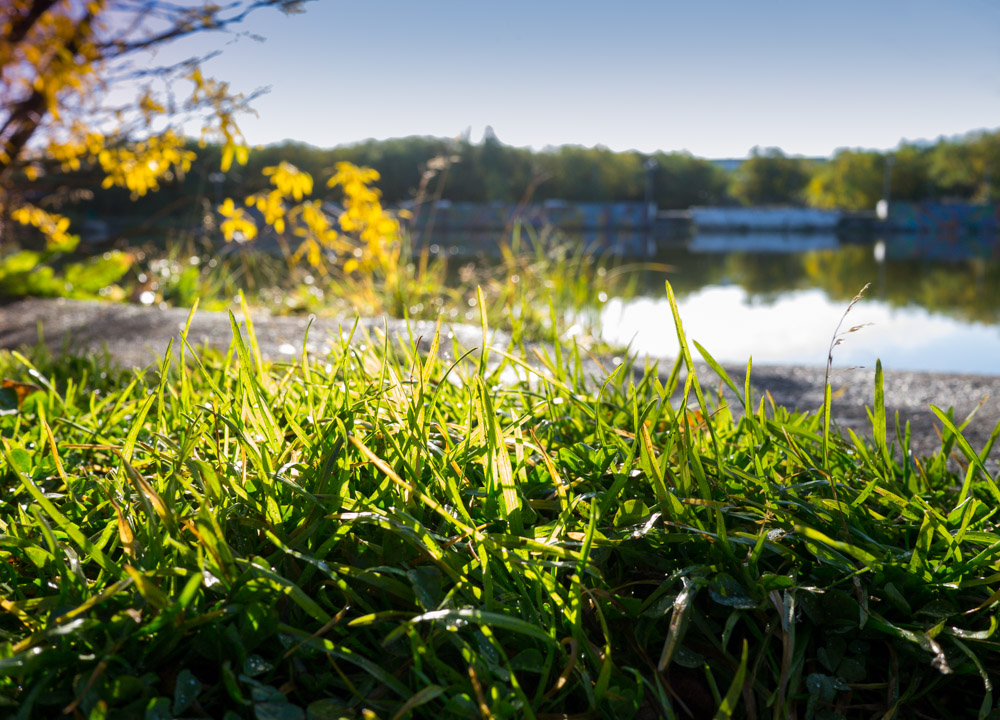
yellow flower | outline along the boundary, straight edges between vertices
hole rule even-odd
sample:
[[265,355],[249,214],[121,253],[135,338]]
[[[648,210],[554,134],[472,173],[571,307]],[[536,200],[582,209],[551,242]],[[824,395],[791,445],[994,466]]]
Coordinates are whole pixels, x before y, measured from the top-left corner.
[[270,181],[282,195],[292,197],[297,201],[301,201],[306,195],[310,195],[313,190],[313,180],[310,174],[299,170],[292,164],[283,161],[277,166],[264,167],[263,174],[270,177]]
[[57,214],[48,212],[30,204],[24,204],[11,212],[11,219],[23,225],[30,225],[35,227],[44,235],[49,248],[58,251],[71,251],[76,247],[79,241],[79,236],[67,233],[70,223],[68,218]]
[[231,198],[227,198],[218,208],[218,212],[227,219],[221,223],[220,228],[226,241],[232,241],[243,242],[254,239],[258,235],[258,230],[252,219],[242,208],[237,208]]

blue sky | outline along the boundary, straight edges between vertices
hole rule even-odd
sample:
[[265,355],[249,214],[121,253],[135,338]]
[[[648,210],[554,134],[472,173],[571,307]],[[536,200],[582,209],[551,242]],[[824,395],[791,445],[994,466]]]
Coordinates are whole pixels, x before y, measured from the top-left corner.
[[489,124],[504,143],[535,148],[562,144],[603,145],[615,150],[686,151],[705,157],[744,157],[753,146],[777,146],[794,155],[825,156],[839,147],[892,148],[902,139],[927,139],[1000,125],[1000,3],[995,0],[846,0],[839,2],[804,0],[621,0],[617,3],[551,0],[481,2],[474,0],[314,0],[302,14],[286,16],[271,10],[258,11],[241,29],[267,37],[265,42],[203,34],[177,51],[206,51],[224,44],[224,53],[206,66],[207,72],[246,92],[267,85],[271,91],[254,103],[261,116],[241,122],[249,142],[260,145],[288,138],[326,147],[377,138],[412,135],[455,136],[470,127],[475,140]]

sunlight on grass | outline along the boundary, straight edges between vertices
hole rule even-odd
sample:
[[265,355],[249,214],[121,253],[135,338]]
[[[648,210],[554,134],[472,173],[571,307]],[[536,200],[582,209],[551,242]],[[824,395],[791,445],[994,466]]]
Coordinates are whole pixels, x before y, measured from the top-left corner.
[[[0,710],[5,716],[305,718],[602,717],[906,717],[915,709],[936,716],[986,717],[994,706],[991,680],[999,669],[995,629],[1000,538],[993,521],[1000,493],[984,462],[990,446],[977,453],[946,414],[943,450],[929,459],[910,457],[907,428],[893,427],[875,387],[874,442],[830,432],[822,413],[790,411],[754,396],[749,381],[738,384],[699,347],[717,377],[699,377],[677,316],[682,358],[664,375],[626,363],[607,377],[583,377],[579,347],[554,341],[555,360],[542,369],[517,346],[482,354],[450,346],[451,365],[436,352],[449,341],[435,334],[431,353],[419,353],[413,339],[373,338],[285,364],[262,362],[250,324],[233,326],[233,343],[225,355],[185,348],[145,371],[120,371],[100,359],[0,354],[2,375],[34,386],[2,390],[2,505],[0,511]],[[536,366],[529,381],[499,382],[506,370]],[[947,461],[953,447],[961,453],[961,475]],[[486,297],[481,292],[483,334],[488,339]]]

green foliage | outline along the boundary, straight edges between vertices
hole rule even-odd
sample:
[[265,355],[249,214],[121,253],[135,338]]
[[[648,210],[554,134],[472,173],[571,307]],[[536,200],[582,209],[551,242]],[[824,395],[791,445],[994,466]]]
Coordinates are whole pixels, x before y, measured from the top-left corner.
[[[408,340],[356,336],[323,355],[276,366],[261,362],[249,317],[225,356],[182,349],[180,361],[127,373],[86,358],[0,354],[0,373],[38,386],[0,417],[0,584],[0,716],[304,718],[481,717],[786,717],[986,717],[995,708],[991,681],[1000,669],[992,586],[997,576],[996,479],[947,413],[942,453],[918,463],[909,453],[906,431],[891,428],[876,385],[872,442],[831,433],[825,462],[822,418],[764,404],[699,348],[718,378],[698,378],[678,322],[684,356],[666,380],[625,363],[601,384],[584,377],[578,347],[555,344],[527,371],[527,355],[491,351],[489,363],[435,335],[426,354]],[[947,460],[954,447],[968,468],[958,477]],[[727,391],[715,401],[704,392],[717,383]]]
[[[200,148],[189,172],[173,183],[166,184],[157,192],[130,203],[127,191],[117,188],[99,189],[99,175],[75,177],[77,184],[91,182],[94,196],[83,205],[70,204],[69,216],[82,215],[84,211],[102,217],[118,217],[124,213],[148,217],[162,211],[164,220],[182,211],[189,225],[201,224],[199,197],[215,202],[224,197],[242,197],[270,189],[260,171],[284,161],[315,177],[325,177],[337,162],[348,162],[379,171],[382,199],[391,206],[422,195],[459,202],[518,202],[526,198],[536,201],[555,199],[586,202],[645,201],[647,159],[656,162],[652,175],[653,200],[663,209],[728,202],[728,174],[713,162],[683,153],[614,152],[607,149],[566,146],[540,152],[505,145],[491,135],[482,142],[474,143],[465,138],[451,139],[416,137],[366,142],[327,150],[292,142],[260,148],[251,153],[246,166],[232,168],[225,176],[213,176],[221,159],[219,147]],[[62,182],[58,167],[52,167],[47,176],[49,183]],[[316,196],[328,201],[336,197],[325,189],[317,189]],[[434,171],[436,159],[448,159],[445,171]],[[434,178],[429,187],[425,176],[429,171]]]
[[875,209],[876,204],[883,196],[885,159],[880,153],[848,150],[839,150],[831,161],[820,166],[810,180],[806,192],[806,197],[810,205],[823,208],[841,208],[854,211]]
[[941,196],[969,198],[982,202],[995,201],[1000,187],[1000,132],[983,132],[955,140],[942,140],[929,153],[929,177]]
[[929,158],[932,153],[925,148],[904,144],[887,157],[890,161],[890,194],[894,200],[918,202],[925,200],[936,195],[941,197],[941,189],[935,189],[935,184],[929,170]]
[[[261,170],[287,162],[315,177],[323,177],[340,161],[377,169],[382,198],[389,207],[411,200],[443,199],[459,202],[513,202],[558,199],[585,202],[645,201],[649,173],[653,200],[660,209],[684,209],[695,205],[762,204],[800,204],[857,211],[872,210],[885,191],[885,167],[890,164],[890,198],[902,201],[950,200],[989,201],[996,198],[1000,180],[1000,132],[985,132],[929,144],[902,144],[891,153],[841,149],[828,161],[786,157],[779,149],[755,150],[737,171],[727,172],[714,162],[682,153],[613,152],[601,147],[564,146],[537,152],[504,144],[492,134],[477,143],[464,136],[456,139],[413,137],[360,143],[326,150],[291,141],[253,151],[246,167],[235,167],[223,176],[215,174],[222,157],[220,146],[202,147],[187,174],[132,203],[125,188],[100,189],[101,174],[85,170],[69,176],[52,160],[45,164],[44,188],[65,187],[63,210],[77,228],[84,217],[117,218],[130,213],[146,235],[168,227],[189,230],[211,221],[209,209],[226,197],[242,197],[269,189]],[[322,201],[338,201],[332,190],[319,189],[315,196]],[[37,192],[33,183],[22,177],[20,191],[27,194]],[[80,187],[91,187],[93,192],[79,192]]]
[[[378,170],[383,201],[390,206],[418,198],[476,202],[561,199],[584,202],[645,201],[647,172],[652,178],[652,199],[662,209],[682,209],[698,205],[807,203],[811,206],[852,210],[872,210],[885,191],[885,164],[890,163],[890,198],[903,201],[954,200],[985,202],[996,198],[1000,182],[1000,132],[983,132],[929,144],[904,143],[891,153],[841,149],[828,161],[786,157],[779,149],[756,149],[737,171],[727,172],[716,163],[684,153],[613,152],[601,147],[563,146],[538,152],[506,145],[490,133],[482,142],[473,142],[466,136],[457,138],[407,137],[326,149],[290,142],[254,150],[245,167],[236,166],[223,176],[217,174],[223,148],[213,145],[198,149],[192,141],[185,149],[199,151],[189,171],[132,204],[127,188],[100,188],[102,175],[93,169],[67,174],[54,159],[40,161],[45,171],[38,183],[19,176],[18,191],[30,195],[59,188],[62,210],[78,229],[84,217],[117,218],[130,214],[146,234],[168,227],[189,229],[201,226],[211,214],[205,211],[227,197],[242,197],[269,189],[261,170],[287,162],[315,177],[323,177],[340,161]],[[324,201],[337,201],[334,191],[320,189],[315,196]]]
[[800,158],[788,157],[779,148],[767,148],[763,150],[755,147],[748,158],[735,173],[732,184],[732,195],[744,205],[798,204],[802,202],[804,192],[809,180],[809,172],[808,161]]
[[22,250],[0,256],[0,296],[27,296],[64,297],[80,299],[103,297],[121,298],[124,292],[117,284],[132,267],[133,257],[127,253],[115,251],[73,262],[66,260],[64,252]]
[[[827,208],[837,208],[855,211],[872,210],[888,189],[891,200],[918,202],[932,197],[931,188],[934,181],[931,175],[930,152],[912,145],[903,145],[894,152],[887,154],[870,151],[839,149],[830,162],[821,164],[813,174],[806,192],[806,197],[810,205]],[[885,185],[887,165],[889,174],[889,187]]]
[[653,173],[654,200],[661,209],[686,209],[693,206],[718,205],[730,203],[728,187],[730,179],[725,171],[713,162],[684,153],[656,153],[650,157],[657,163]]

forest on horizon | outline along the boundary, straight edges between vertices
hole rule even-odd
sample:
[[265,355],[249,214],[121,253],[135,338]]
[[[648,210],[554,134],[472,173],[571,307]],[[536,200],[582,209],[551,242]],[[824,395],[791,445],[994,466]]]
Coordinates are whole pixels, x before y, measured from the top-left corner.
[[65,212],[79,216],[103,218],[118,215],[149,216],[232,197],[242,197],[268,187],[262,169],[285,161],[317,178],[317,198],[335,200],[336,196],[321,184],[337,162],[346,161],[379,171],[378,185],[385,205],[398,206],[416,200],[440,199],[455,202],[539,202],[552,199],[580,202],[654,202],[660,210],[710,205],[736,206],[789,205],[857,211],[872,210],[888,189],[892,201],[937,201],[990,202],[1000,196],[1000,130],[975,132],[930,143],[904,143],[890,152],[842,149],[828,159],[793,157],[776,148],[755,149],[735,170],[727,170],[717,162],[682,152],[617,152],[601,147],[562,146],[538,151],[505,145],[488,129],[480,143],[461,137],[453,139],[417,136],[369,141],[327,149],[289,141],[252,150],[246,166],[234,165],[226,175],[218,172],[222,148],[211,145],[201,148],[189,172],[162,185],[161,191],[134,200],[121,188],[101,189],[97,173],[61,173],[56,165],[34,180],[21,179],[26,196],[48,194],[60,189]]

